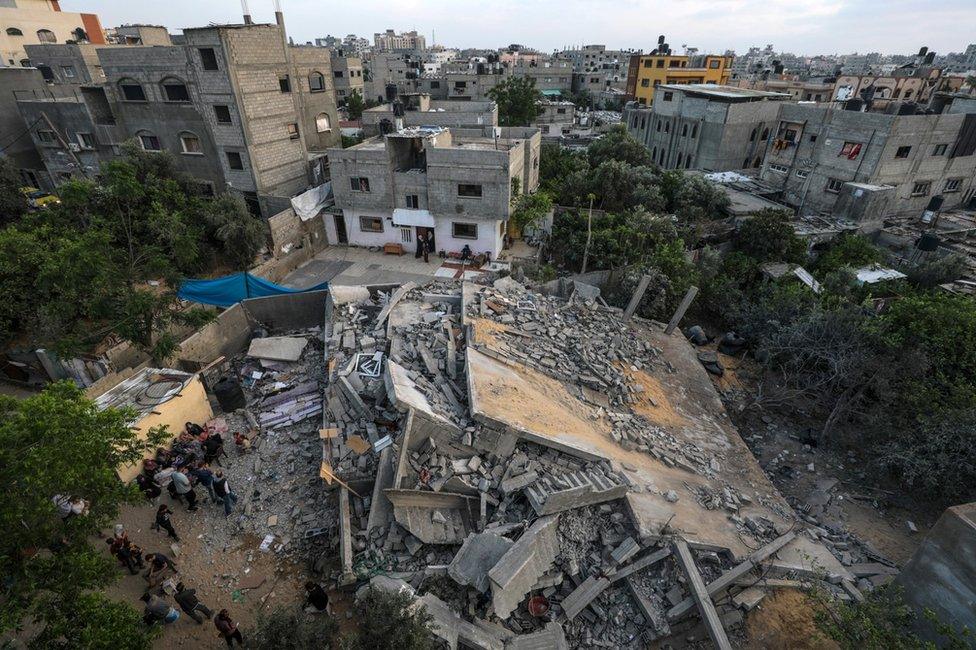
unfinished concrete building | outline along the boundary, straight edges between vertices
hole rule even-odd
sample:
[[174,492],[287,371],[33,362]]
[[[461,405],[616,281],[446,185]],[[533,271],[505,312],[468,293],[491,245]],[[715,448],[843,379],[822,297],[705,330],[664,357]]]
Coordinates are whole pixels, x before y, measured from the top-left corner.
[[964,97],[947,96],[936,114],[916,114],[914,108],[895,109],[885,113],[840,110],[824,106],[781,103],[776,128],[770,131],[766,154],[760,176],[762,181],[778,189],[782,201],[794,207],[802,214],[829,214],[848,217],[863,224],[866,230],[878,229],[884,217],[920,215],[934,196],[942,197],[944,209],[966,206],[973,200],[976,168],[976,102]]
[[502,249],[507,220],[511,213],[512,192],[516,184],[521,192],[533,192],[538,188],[541,138],[538,130],[529,128],[450,129],[424,126],[400,128],[386,135],[373,138],[351,148],[331,150],[332,178],[337,210],[333,223],[326,224],[330,243],[372,246],[399,245],[412,252],[419,235],[434,236],[434,251],[457,254],[466,244],[474,254],[489,253],[495,259]]
[[406,93],[399,95],[395,103],[383,104],[364,111],[361,120],[364,133],[369,137],[394,131],[399,120],[406,127],[435,126],[450,128],[481,128],[498,125],[498,105],[492,101],[455,102],[434,100],[426,93]]
[[360,97],[365,98],[363,68],[363,62],[361,58],[354,56],[333,54],[332,61],[333,84],[336,105],[344,105],[354,93],[358,93]]
[[[185,44],[97,48],[97,54],[105,82],[84,86],[69,99],[32,97],[18,103],[22,114],[28,124],[42,123],[44,114],[51,118],[57,131],[39,125],[31,134],[55,183],[96,172],[100,162],[116,157],[120,145],[131,140],[147,151],[169,151],[175,155],[178,167],[200,181],[205,193],[238,192],[256,214],[269,216],[287,208],[291,197],[328,178],[326,150],[340,142],[329,51],[321,48],[287,46],[283,23],[226,25],[183,30]],[[42,56],[56,56],[56,50]]]
[[632,102],[625,108],[624,117],[629,133],[644,144],[650,152],[653,162],[665,169],[700,169],[706,171],[726,171],[760,166],[765,154],[765,143],[771,131],[775,128],[780,103],[790,95],[708,84],[665,84],[658,86],[655,103],[648,108]]
[[531,125],[539,129],[544,139],[556,139],[565,135],[569,135],[576,122],[576,107],[572,102],[547,100],[536,103],[540,111]]

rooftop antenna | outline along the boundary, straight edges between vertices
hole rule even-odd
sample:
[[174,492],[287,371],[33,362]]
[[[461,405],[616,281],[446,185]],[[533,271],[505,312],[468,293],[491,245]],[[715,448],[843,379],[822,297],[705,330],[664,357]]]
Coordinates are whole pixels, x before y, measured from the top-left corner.
[[241,4],[243,13],[244,24],[248,25],[253,24],[252,17],[250,13],[247,0],[241,0]]

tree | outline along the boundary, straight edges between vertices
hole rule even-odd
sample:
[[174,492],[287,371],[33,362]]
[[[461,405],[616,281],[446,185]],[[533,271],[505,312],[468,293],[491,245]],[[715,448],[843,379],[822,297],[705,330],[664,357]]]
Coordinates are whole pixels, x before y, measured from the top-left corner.
[[512,206],[511,220],[520,231],[529,226],[533,226],[537,224],[553,211],[553,203],[551,197],[545,192],[540,191],[534,194],[523,194],[513,197]]
[[976,75],[967,75],[963,84],[968,87],[970,92],[976,91]]
[[818,258],[815,268],[821,278],[830,273],[844,267],[854,269],[860,268],[883,261],[885,256],[882,251],[873,245],[866,237],[855,234],[844,233],[832,241],[826,250]]
[[279,607],[269,614],[260,614],[255,628],[246,636],[248,646],[257,650],[314,650],[339,648],[341,643],[338,624],[333,617],[325,615],[308,615],[296,606],[290,607]]
[[618,124],[607,133],[592,143],[588,148],[587,154],[590,166],[594,168],[609,160],[618,161],[631,166],[647,166],[651,164],[650,153],[647,148],[628,133],[624,125]]
[[28,210],[27,199],[20,189],[24,184],[17,170],[11,161],[5,157],[0,157],[0,226],[18,221]]
[[787,262],[800,263],[804,261],[806,247],[802,240],[796,235],[791,222],[791,216],[786,210],[766,209],[760,211],[743,223],[733,238],[737,249],[761,262]]
[[922,260],[905,270],[909,282],[922,289],[933,289],[939,285],[953,282],[963,277],[967,267],[967,259],[959,254],[952,253],[939,257]]
[[430,627],[433,618],[422,605],[418,606],[411,595],[398,592],[391,592],[370,588],[357,602],[358,632],[349,639],[347,646],[350,650],[431,650],[435,648]]
[[[133,413],[114,409],[99,410],[69,381],[50,385],[44,392],[22,400],[0,396],[0,477],[6,493],[0,501],[0,524],[5,532],[0,539],[0,568],[5,580],[4,598],[0,599],[0,634],[16,627],[29,618],[39,623],[40,631],[34,643],[35,647],[146,647],[150,638],[137,612],[127,605],[112,603],[100,595],[89,593],[113,582],[118,570],[111,558],[91,547],[89,539],[116,519],[120,505],[140,498],[134,487],[118,481],[116,467],[138,461],[167,434],[164,429],[151,431],[147,440],[140,440],[129,426]],[[89,513],[62,519],[53,500],[57,495],[85,499],[90,507]]]
[[543,143],[541,147],[540,158],[540,190],[544,191],[553,196],[558,204],[567,205],[562,199],[564,194],[564,185],[568,177],[575,172],[584,172],[589,168],[586,156],[579,152],[564,148],[557,144]]
[[358,90],[353,90],[347,101],[346,106],[347,112],[350,120],[359,120],[362,116],[362,114],[366,107],[364,100]]
[[217,241],[222,255],[236,271],[245,271],[253,266],[257,253],[266,243],[266,223],[251,214],[242,198],[224,193],[205,205],[204,212],[207,228],[212,238]]
[[499,123],[503,126],[529,126],[541,112],[537,102],[541,96],[535,86],[535,78],[520,76],[514,76],[506,79],[488,91],[488,97],[497,103],[499,114]]

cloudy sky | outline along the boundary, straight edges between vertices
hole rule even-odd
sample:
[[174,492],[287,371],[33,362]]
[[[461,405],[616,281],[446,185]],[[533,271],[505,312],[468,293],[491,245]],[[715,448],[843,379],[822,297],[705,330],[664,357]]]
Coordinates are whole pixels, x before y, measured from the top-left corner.
[[[771,43],[779,50],[801,54],[865,52],[914,53],[922,44],[939,52],[960,51],[976,39],[976,1],[972,0],[669,0],[371,0],[339,1],[309,0],[282,0],[289,35],[298,43],[326,35],[357,34],[371,39],[375,31],[416,29],[426,34],[430,44],[432,31],[441,45],[468,47],[498,47],[513,43],[527,44],[544,51],[581,43],[603,43],[610,47],[652,49],[658,34],[665,34],[676,53],[686,44],[704,51],[720,52],[730,48],[742,53],[750,46]],[[165,25],[172,31],[213,22],[240,22],[240,0],[61,0],[62,10],[98,12],[105,27],[138,22]],[[273,0],[248,0],[255,21],[273,21]]]

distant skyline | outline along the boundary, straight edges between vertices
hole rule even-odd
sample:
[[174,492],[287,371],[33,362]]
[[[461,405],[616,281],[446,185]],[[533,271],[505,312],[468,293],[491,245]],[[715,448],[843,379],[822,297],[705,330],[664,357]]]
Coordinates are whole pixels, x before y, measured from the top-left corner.
[[[960,52],[976,39],[976,3],[972,0],[944,0],[938,4],[919,0],[639,0],[472,0],[462,4],[452,0],[358,0],[354,2],[331,3],[320,0],[282,0],[287,30],[297,44],[330,35],[341,36],[353,33],[371,40],[374,33],[390,28],[399,31],[417,29],[431,46],[434,31],[439,44],[451,47],[499,48],[515,42],[546,51],[596,42],[612,49],[654,49],[658,34],[664,34],[675,53],[682,52],[685,44],[702,52],[721,53],[730,48],[743,55],[750,47],[772,44],[777,51],[806,55],[862,53],[911,54],[924,45],[939,53]],[[162,24],[175,34],[183,28],[242,21],[241,0],[170,0],[150,3],[131,0],[61,0],[62,10],[98,13],[105,28],[127,23]],[[274,0],[247,0],[255,22],[274,22]]]

